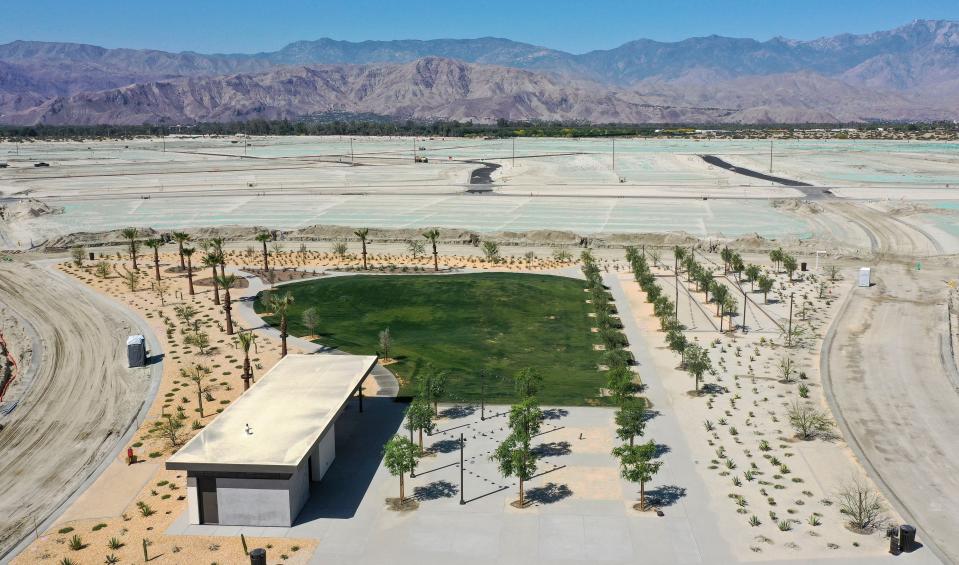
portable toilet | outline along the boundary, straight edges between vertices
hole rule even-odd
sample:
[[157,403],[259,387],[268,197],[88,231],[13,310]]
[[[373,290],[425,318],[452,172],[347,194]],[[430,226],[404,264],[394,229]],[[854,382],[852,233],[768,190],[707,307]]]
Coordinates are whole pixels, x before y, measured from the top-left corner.
[[867,267],[863,267],[859,269],[858,286],[861,287],[869,287],[871,284],[871,268]]
[[128,337],[126,344],[127,348],[128,363],[130,368],[137,367],[142,367],[146,365],[146,354],[145,339],[143,335],[134,335]]

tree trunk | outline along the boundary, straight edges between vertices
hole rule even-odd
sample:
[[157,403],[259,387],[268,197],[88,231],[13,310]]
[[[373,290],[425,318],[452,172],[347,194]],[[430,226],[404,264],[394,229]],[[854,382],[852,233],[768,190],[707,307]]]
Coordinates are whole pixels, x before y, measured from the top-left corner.
[[243,372],[244,390],[249,390],[250,380],[252,376],[251,366],[249,356],[249,352],[245,350],[244,355],[245,355]]
[[287,354],[287,319],[285,313],[281,318],[281,357],[285,357]]
[[161,279],[159,268],[158,248],[154,248],[154,258],[155,276],[158,283]]
[[225,259],[224,261],[220,263],[220,273],[221,277],[225,277]]
[[521,508],[525,507],[525,500],[524,481],[521,476],[519,479],[519,493],[520,497],[519,500]]
[[363,269],[367,271],[367,256],[366,241],[364,238],[362,241],[362,249],[363,265]]
[[438,273],[438,255],[437,248],[435,242],[433,242],[432,247],[433,251],[434,265],[434,271]]
[[402,503],[405,499],[405,494],[404,475],[402,472],[400,475],[400,502]]
[[198,402],[199,414],[202,419],[203,416],[203,404],[202,393],[199,389],[199,384],[198,387]]
[[634,435],[631,435],[630,438],[629,443],[630,447],[633,447],[634,445]]
[[424,447],[423,432],[423,428],[419,428],[419,447],[421,452],[423,451]]
[[189,290],[189,294],[192,296],[195,294],[194,289],[193,282],[192,265],[191,261],[188,261],[187,268],[187,274]]
[[640,481],[640,485],[641,489],[640,494],[640,509],[644,511],[646,509],[645,496],[645,481]]
[[131,256],[132,264],[132,268],[135,272],[137,269],[137,260],[136,245],[135,240],[131,240],[130,245]]
[[265,272],[269,271],[268,258],[268,254],[266,241],[263,241],[262,244],[263,253],[264,271]]
[[179,240],[178,245],[178,250],[181,269],[185,269],[184,257],[183,250],[183,242]]
[[220,305],[219,291],[219,287],[216,278],[217,276],[216,267],[214,264],[211,268],[212,270],[212,278],[214,293],[214,305]]
[[233,324],[231,314],[231,299],[229,289],[225,287],[224,292],[224,309],[226,321],[226,331],[227,335],[233,335]]

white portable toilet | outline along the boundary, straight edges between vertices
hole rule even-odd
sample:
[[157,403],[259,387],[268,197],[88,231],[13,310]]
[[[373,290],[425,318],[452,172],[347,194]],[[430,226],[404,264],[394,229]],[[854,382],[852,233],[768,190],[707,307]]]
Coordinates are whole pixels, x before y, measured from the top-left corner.
[[858,286],[861,287],[870,287],[871,283],[871,268],[867,267],[863,267],[859,269]]

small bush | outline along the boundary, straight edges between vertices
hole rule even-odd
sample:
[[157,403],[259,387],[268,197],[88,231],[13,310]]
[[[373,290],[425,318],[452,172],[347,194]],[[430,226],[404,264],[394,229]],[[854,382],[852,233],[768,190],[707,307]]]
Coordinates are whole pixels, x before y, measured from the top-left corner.
[[70,526],[59,529],[58,532],[60,534],[66,534],[71,532],[74,531],[74,527],[68,527]]
[[107,524],[103,523],[99,523],[94,526],[93,525],[92,531],[98,531],[102,529],[107,527]]

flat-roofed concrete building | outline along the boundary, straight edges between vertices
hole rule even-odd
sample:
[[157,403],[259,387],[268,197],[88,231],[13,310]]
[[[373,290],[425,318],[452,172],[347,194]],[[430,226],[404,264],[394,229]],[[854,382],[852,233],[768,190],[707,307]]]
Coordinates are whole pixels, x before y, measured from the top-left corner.
[[310,496],[310,482],[320,481],[335,458],[335,422],[353,395],[357,394],[376,362],[375,356],[322,354],[318,355],[288,355],[280,361],[247,391],[166,462],[166,469],[187,471],[189,523],[255,526],[291,526]]

